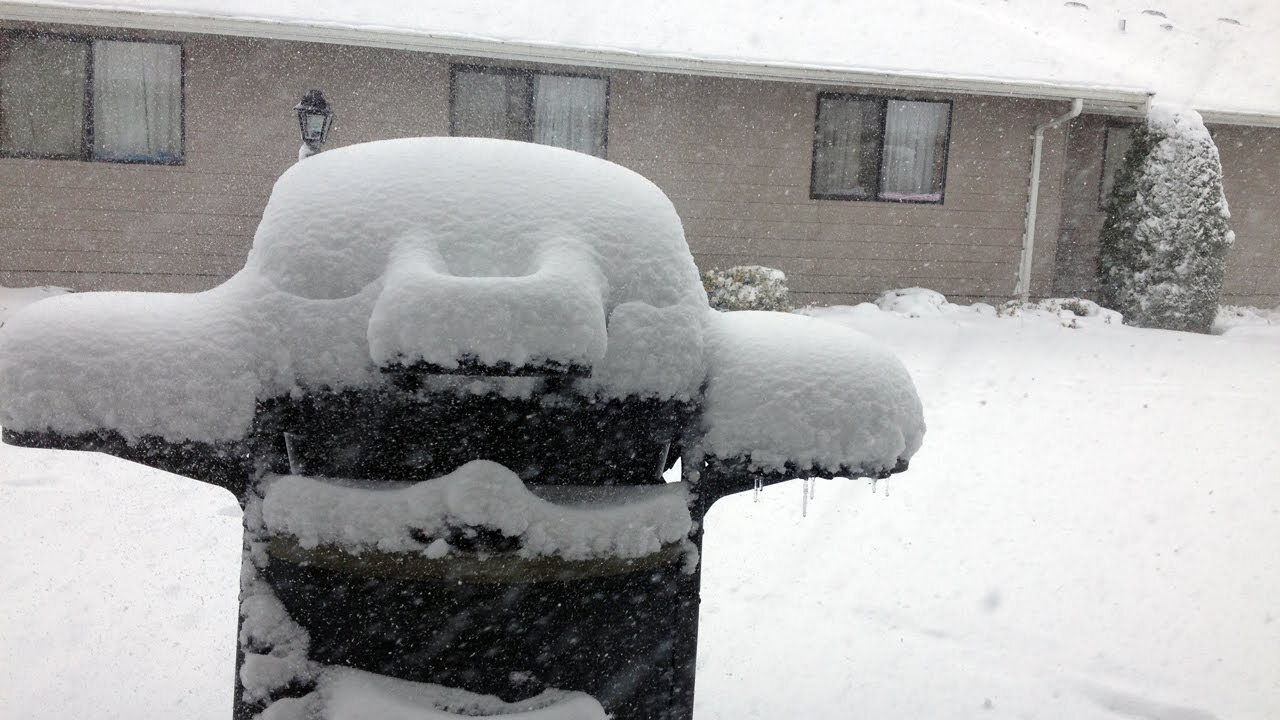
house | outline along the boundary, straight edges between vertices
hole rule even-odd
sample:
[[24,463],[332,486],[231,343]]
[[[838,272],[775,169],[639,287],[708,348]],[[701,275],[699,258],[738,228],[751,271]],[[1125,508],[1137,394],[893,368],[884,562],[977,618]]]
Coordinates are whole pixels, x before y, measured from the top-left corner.
[[1126,129],[1154,101],[1188,104],[1203,113],[1220,149],[1236,235],[1223,301],[1264,306],[1280,305],[1280,205],[1271,198],[1280,181],[1280,7],[1241,0],[1087,0],[850,2],[808,6],[741,0],[733,5],[615,0],[401,5],[387,0],[315,6],[284,0],[269,6],[242,0],[118,0],[110,5],[0,0],[0,286],[55,284],[81,289],[193,291],[213,286],[241,267],[273,181],[297,159],[298,129],[293,107],[308,89],[321,89],[337,115],[327,147],[408,135],[476,134],[547,142],[602,156],[650,177],[675,202],[700,267],[763,264],[782,268],[801,302],[838,303],[864,300],[892,287],[927,285],[958,301],[1092,293],[1101,196],[1123,148]]

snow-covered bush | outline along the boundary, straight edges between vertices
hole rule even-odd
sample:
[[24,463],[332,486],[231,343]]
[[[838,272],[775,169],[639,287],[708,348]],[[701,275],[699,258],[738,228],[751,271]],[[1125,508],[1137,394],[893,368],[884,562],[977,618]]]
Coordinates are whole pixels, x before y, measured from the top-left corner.
[[713,269],[704,272],[702,276],[703,285],[707,292],[709,303],[715,309],[728,311],[743,310],[762,310],[788,312],[793,309],[789,302],[785,275],[781,270],[760,266],[737,266],[725,270]]
[[1054,316],[1058,318],[1062,326],[1074,329],[1083,328],[1087,322],[1096,322],[1119,325],[1123,322],[1122,314],[1086,299],[1078,298],[1047,298],[1039,301],[1025,303],[1015,300],[1005,303],[996,312],[1000,317]]
[[904,314],[910,317],[921,317],[937,315],[953,310],[958,307],[947,300],[945,296],[938,292],[927,288],[913,287],[889,290],[881,294],[874,302],[882,311]]
[[1145,327],[1208,332],[1214,319],[1222,285],[1227,253],[1235,237],[1228,227],[1229,212],[1222,185],[1222,173],[1218,150],[1198,114],[1193,111],[1155,108],[1146,122],[1135,129],[1133,142],[1116,177],[1101,237],[1098,265],[1102,305],[1120,311],[1128,323]]
[[1224,305],[1219,307],[1211,330],[1212,334],[1224,334],[1238,327],[1263,327],[1273,325],[1280,325],[1280,307],[1268,309],[1245,306]]

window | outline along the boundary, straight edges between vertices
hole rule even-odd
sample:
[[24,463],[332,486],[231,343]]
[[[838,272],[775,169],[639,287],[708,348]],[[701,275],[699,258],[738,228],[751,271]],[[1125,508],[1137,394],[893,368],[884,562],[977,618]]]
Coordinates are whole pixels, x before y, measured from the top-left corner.
[[603,78],[545,73],[508,69],[455,67],[452,80],[451,135],[513,139],[552,145],[603,157],[605,153],[607,129],[607,80]]
[[1100,208],[1105,209],[1113,187],[1117,173],[1123,162],[1124,157],[1132,145],[1133,135],[1133,125],[1109,125],[1106,129],[1103,157],[1103,166],[1098,203]]
[[820,93],[818,99],[811,181],[811,197],[820,199],[873,200],[896,202],[942,203],[944,190],[951,108],[951,103]]
[[80,39],[45,35],[0,34],[0,156],[176,164],[183,154],[181,45],[170,43]]

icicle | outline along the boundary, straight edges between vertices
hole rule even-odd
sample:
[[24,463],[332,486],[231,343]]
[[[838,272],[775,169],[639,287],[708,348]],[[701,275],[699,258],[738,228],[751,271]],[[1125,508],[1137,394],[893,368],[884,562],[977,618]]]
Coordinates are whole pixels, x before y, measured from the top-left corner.
[[889,497],[890,491],[889,482],[889,478],[885,478],[885,498]]
[[759,502],[759,497],[763,487],[763,480],[759,477],[754,478],[754,493],[753,502]]
[[877,482],[877,478],[872,478],[871,481],[871,491],[873,495],[876,493]]
[[810,478],[809,481],[808,495],[809,499],[814,499],[817,481],[817,478]]
[[802,491],[802,517],[807,517],[807,507],[810,489],[811,480],[807,478],[803,480]]

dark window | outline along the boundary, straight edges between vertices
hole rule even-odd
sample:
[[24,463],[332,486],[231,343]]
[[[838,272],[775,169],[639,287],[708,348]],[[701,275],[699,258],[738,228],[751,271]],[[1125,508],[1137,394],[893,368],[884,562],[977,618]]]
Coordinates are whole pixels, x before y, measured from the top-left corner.
[[898,202],[942,203],[944,191],[951,109],[951,103],[823,93],[818,98],[811,182],[811,197],[824,199],[871,200]]
[[7,156],[156,163],[180,163],[183,153],[182,60],[181,45],[169,43],[121,41],[18,34],[0,35],[0,153]]
[[1125,156],[1132,144],[1133,134],[1133,125],[1109,125],[1106,129],[1103,158],[1103,164],[1099,196],[1099,207],[1105,209],[1113,187],[1117,173],[1123,162]]
[[595,77],[544,73],[508,69],[455,67],[452,80],[451,135],[512,139],[557,146],[602,157],[605,153],[607,130],[607,79]]

